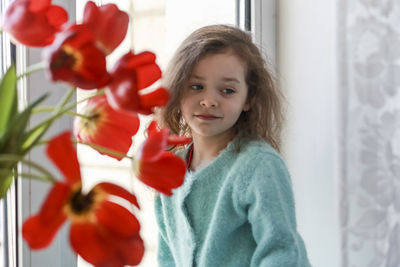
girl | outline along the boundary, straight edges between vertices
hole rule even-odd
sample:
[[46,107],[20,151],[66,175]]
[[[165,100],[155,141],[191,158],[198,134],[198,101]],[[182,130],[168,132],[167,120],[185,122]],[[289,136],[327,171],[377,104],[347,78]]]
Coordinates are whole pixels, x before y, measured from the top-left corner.
[[160,124],[170,128],[172,133],[192,136],[193,143],[176,153],[187,161],[188,171],[183,185],[175,191],[173,196],[158,196],[155,203],[156,215],[160,230],[159,236],[158,259],[160,266],[197,266],[201,267],[220,266],[266,266],[273,267],[309,266],[304,244],[296,229],[294,204],[290,178],[286,167],[279,154],[279,139],[283,118],[281,108],[282,97],[259,50],[253,43],[250,35],[234,27],[222,25],[202,27],[190,35],[177,50],[165,74],[166,87],[170,89],[170,102],[161,112]]

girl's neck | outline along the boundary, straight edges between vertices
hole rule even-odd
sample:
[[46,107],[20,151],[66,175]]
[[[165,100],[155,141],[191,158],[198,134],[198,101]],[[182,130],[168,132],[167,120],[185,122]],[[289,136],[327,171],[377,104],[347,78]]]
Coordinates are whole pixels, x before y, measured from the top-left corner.
[[192,170],[196,170],[206,165],[219,155],[220,152],[224,149],[233,138],[233,136],[209,137],[203,137],[193,136],[193,151],[190,169]]

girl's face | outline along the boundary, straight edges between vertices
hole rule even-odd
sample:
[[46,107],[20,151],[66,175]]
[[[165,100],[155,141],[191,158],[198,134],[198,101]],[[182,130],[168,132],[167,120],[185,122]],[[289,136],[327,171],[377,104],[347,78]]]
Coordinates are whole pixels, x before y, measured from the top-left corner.
[[249,106],[246,100],[248,89],[245,81],[246,69],[246,64],[233,54],[228,52],[226,53],[207,55],[195,65],[191,76],[185,86],[183,95],[180,106],[183,118],[190,128],[193,138],[200,137],[217,137],[228,140],[233,137],[233,127],[238,119],[242,111],[247,111]]

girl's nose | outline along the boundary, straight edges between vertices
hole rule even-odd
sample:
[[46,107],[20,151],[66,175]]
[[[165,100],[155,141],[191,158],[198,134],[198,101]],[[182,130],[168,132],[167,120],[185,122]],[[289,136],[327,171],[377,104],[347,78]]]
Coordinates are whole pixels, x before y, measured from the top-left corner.
[[207,108],[211,108],[216,107],[218,106],[218,102],[216,98],[213,96],[209,94],[204,94],[204,97],[201,99],[200,104],[202,107]]

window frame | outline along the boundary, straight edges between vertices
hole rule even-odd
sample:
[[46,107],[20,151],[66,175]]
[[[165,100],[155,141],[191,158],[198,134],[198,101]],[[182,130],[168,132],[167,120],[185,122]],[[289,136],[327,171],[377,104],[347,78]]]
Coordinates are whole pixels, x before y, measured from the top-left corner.
[[[68,225],[63,226],[50,246],[42,250],[31,250],[22,239],[21,231],[23,221],[30,216],[37,213],[48,192],[50,185],[26,179],[16,179],[8,192],[6,197],[0,201],[0,211],[3,216],[0,225],[1,236],[0,241],[5,245],[0,245],[1,250],[0,254],[1,258],[0,267],[32,267],[37,266],[72,267],[77,266],[77,258],[69,246]],[[45,70],[18,80],[18,104],[20,109],[24,108],[29,103],[45,93],[50,91],[50,96],[45,100],[44,105],[54,107],[67,91],[66,85],[50,83],[45,76]],[[1,37],[1,53],[2,57],[1,74],[11,65],[13,57],[16,64],[17,73],[23,73],[28,65],[32,65],[41,61],[41,49],[30,48],[20,45],[15,46],[11,45],[9,38],[5,33]],[[25,158],[36,162],[56,173],[55,167],[44,157],[44,147],[36,147]],[[59,133],[63,130],[72,128],[72,118],[63,117],[54,124],[45,136],[49,138]],[[69,15],[69,21],[75,21],[76,15],[76,1],[57,0],[52,3],[65,7]],[[19,163],[17,171],[26,173],[31,171],[28,166]],[[36,114],[29,123],[29,127],[33,127],[42,116]],[[1,14],[6,8],[11,0],[1,0]]]

